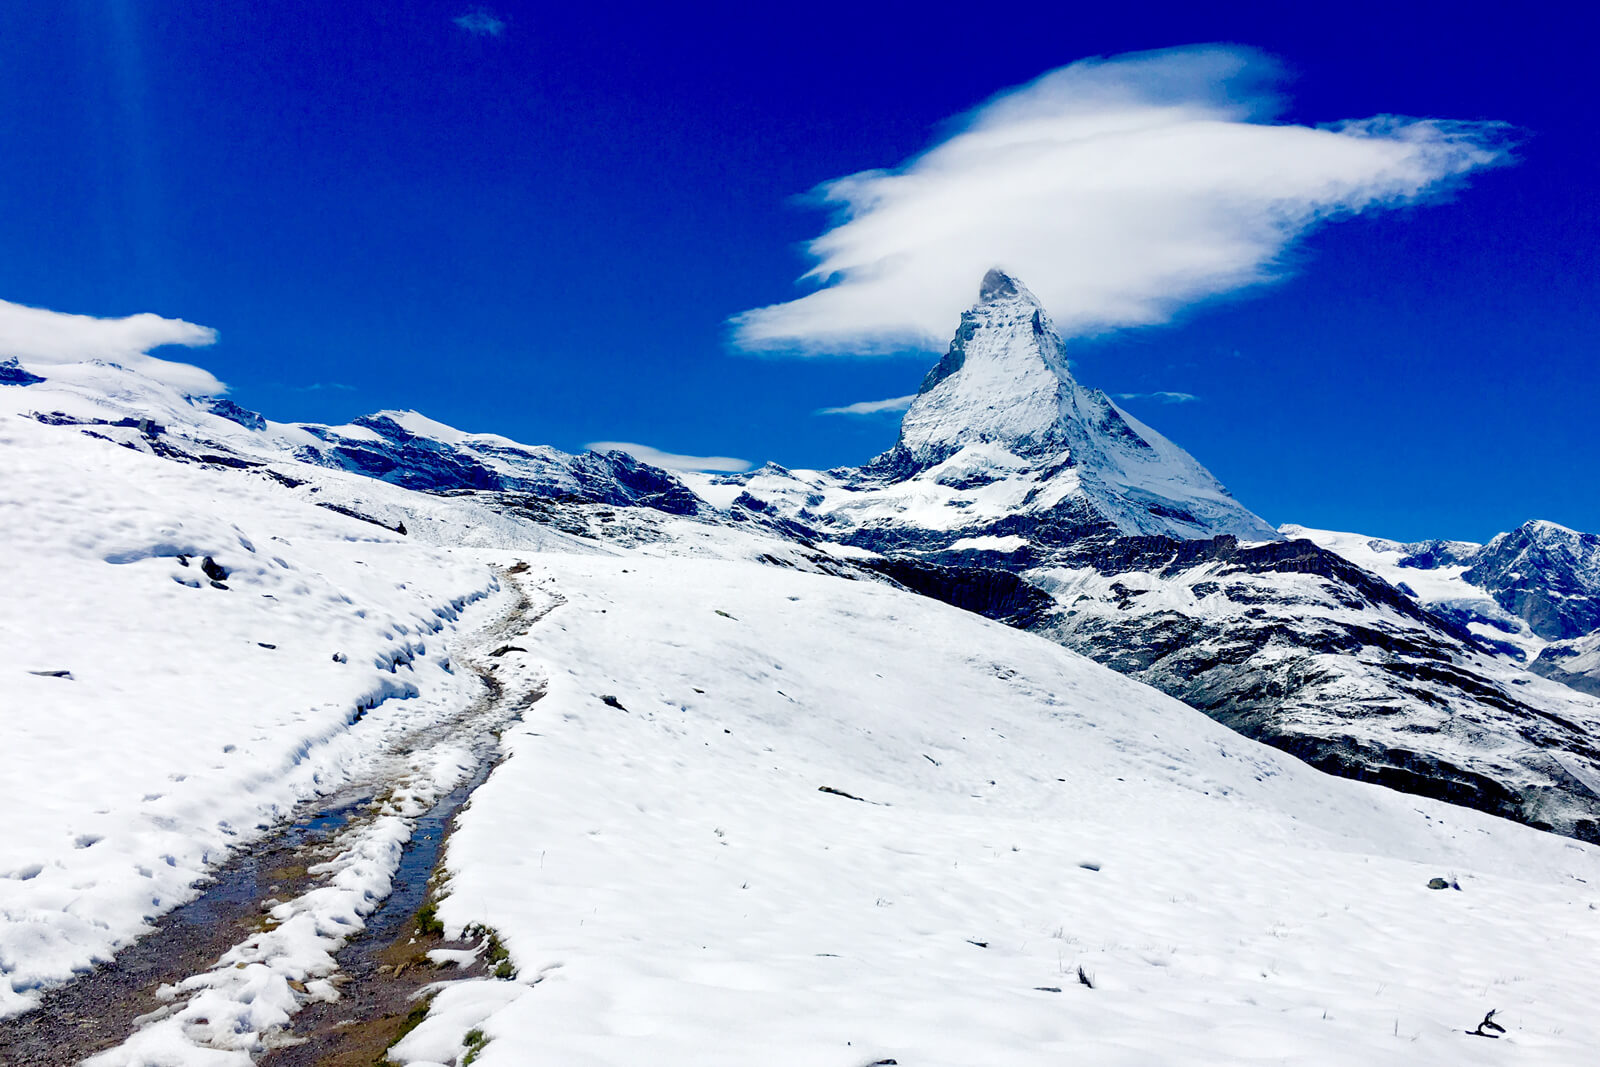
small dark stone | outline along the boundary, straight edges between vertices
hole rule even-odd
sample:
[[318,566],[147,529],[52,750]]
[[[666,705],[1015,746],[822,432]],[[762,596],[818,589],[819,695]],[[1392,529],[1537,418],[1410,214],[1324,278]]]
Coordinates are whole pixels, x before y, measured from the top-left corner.
[[226,568],[217,563],[211,556],[207,555],[202,559],[201,568],[208,578],[215,582],[220,582],[226,579],[229,573]]
[[1439,877],[1434,877],[1429,880],[1427,887],[1434,890],[1442,890],[1450,888],[1450,884],[1446,879]]
[[607,694],[600,697],[601,702],[609,706],[620,710],[627,711],[616,696]]
[[258,646],[267,649],[274,650],[278,647],[275,644],[263,642],[257,642]]

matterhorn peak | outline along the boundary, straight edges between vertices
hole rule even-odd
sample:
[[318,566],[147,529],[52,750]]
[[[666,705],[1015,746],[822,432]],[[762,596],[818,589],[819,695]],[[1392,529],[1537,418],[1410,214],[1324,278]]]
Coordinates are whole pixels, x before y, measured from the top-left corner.
[[1029,290],[1004,270],[997,266],[987,271],[982,280],[979,293],[979,304],[986,304],[1008,299],[1019,298],[1037,305],[1039,300]]
[[1118,408],[1103,392],[1082,387],[1070,373],[1066,347],[1038,299],[1016,278],[997,266],[982,276],[978,302],[966,311],[947,351],[927,376],[903,419],[898,445],[873,466],[897,477],[915,477],[953,463],[964,471],[974,463],[993,465],[1035,479],[1064,475],[1075,487],[1062,495],[1085,501],[1103,521],[1125,533],[1156,533],[1182,537],[1207,537],[1225,533],[1253,540],[1277,539],[1276,532],[1236,502],[1210,473],[1180,448]]

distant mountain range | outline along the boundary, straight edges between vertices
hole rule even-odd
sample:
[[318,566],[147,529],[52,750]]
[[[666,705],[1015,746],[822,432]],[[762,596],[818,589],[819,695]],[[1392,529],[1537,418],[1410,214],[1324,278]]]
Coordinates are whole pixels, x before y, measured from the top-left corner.
[[555,536],[631,545],[691,537],[694,527],[741,527],[772,547],[759,558],[904,586],[1037,633],[1179,698],[1229,726],[1332,772],[1458,803],[1600,843],[1600,538],[1536,520],[1480,546],[1443,540],[1408,544],[1292,526],[1273,528],[1245,507],[1189,454],[1071,375],[1064,347],[1040,304],[1018,280],[991,270],[944,356],[925,378],[893,448],[859,468],[794,471],[773,464],[735,476],[675,475],[619,453],[572,455],[491,435],[464,433],[411,412],[380,412],[341,426],[274,423],[225,399],[190,397],[108,363],[0,367],[0,387],[39,396],[32,416],[180,462],[233,469],[407,536],[429,536],[418,508],[315,478],[316,469],[340,469],[439,497],[470,500],[485,540],[498,522],[549,529]]

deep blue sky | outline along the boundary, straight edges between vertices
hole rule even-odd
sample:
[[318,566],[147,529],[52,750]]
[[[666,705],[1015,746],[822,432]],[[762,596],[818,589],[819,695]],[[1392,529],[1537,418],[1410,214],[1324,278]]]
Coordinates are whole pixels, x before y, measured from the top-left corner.
[[1345,221],[1318,231],[1298,251],[1292,280],[1189,311],[1175,323],[1075,345],[1080,379],[1110,392],[1183,391],[1202,399],[1182,406],[1130,401],[1130,409],[1190,450],[1264,518],[1404,538],[1484,538],[1534,516],[1600,530],[1596,348],[1600,327],[1600,152],[1593,130],[1595,29],[1523,6],[1494,15],[1405,4],[1304,15],[1285,5],[1146,5],[1113,15],[1062,3],[891,7],[488,5],[507,25],[500,36],[474,36],[452,23],[471,3],[12,0],[0,13],[0,299],[101,316],[151,311],[217,327],[219,346],[190,356],[232,384],[236,400],[280,419],[339,421],[379,407],[413,407],[458,426],[571,449],[600,438],[808,467],[861,462],[894,441],[896,421],[813,416],[814,408],[910,393],[934,358],[778,360],[733,354],[723,321],[736,311],[793,297],[806,262],[798,249],[825,221],[793,199],[824,179],[899,162],[928,145],[939,122],[999,91],[1083,56],[1222,40],[1262,47],[1297,71],[1288,120],[1314,123],[1384,113],[1510,121],[1526,131],[1518,165],[1482,173],[1448,202]]

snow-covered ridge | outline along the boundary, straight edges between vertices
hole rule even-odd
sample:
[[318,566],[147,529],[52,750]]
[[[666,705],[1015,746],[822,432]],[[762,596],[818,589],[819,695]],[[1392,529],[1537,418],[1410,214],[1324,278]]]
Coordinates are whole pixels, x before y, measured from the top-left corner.
[[1511,646],[1531,661],[1549,641],[1567,640],[1600,630],[1600,536],[1578,532],[1548,521],[1535,519],[1482,545],[1450,541],[1408,543],[1288,525],[1279,528],[1285,536],[1307,538],[1381,576],[1436,612],[1462,623],[1487,642]]

